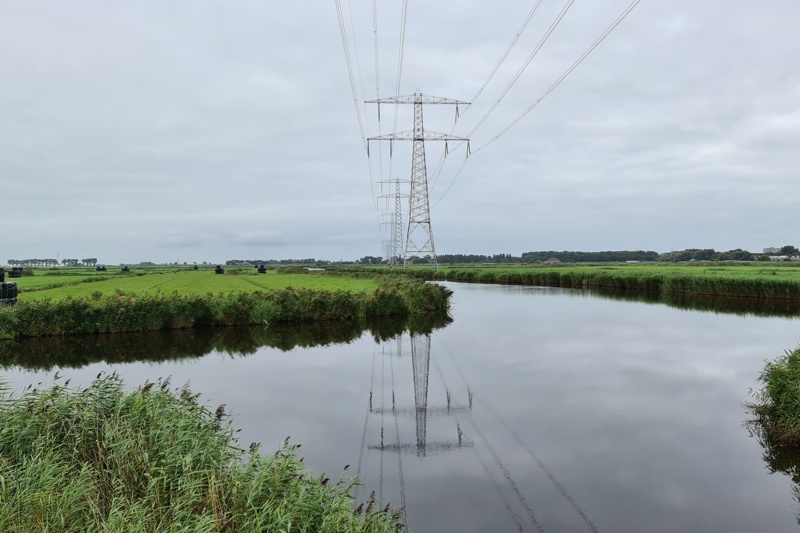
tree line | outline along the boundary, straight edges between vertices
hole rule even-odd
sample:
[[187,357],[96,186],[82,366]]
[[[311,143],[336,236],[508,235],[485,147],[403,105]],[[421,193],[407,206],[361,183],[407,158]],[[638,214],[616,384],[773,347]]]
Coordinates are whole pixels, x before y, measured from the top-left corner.
[[60,264],[63,266],[94,266],[98,263],[98,258],[71,259],[65,258],[60,261],[55,258],[49,258],[39,259],[36,258],[32,259],[25,259],[21,260],[11,259],[7,259],[7,264],[13,266],[48,267],[54,267]]
[[281,260],[270,259],[266,260],[262,259],[237,259],[227,260],[225,263],[226,266],[241,266],[266,265],[306,265],[331,264],[331,261],[323,260],[319,260],[312,258],[308,258],[304,259],[279,259]]
[[659,260],[659,254],[654,251],[605,251],[593,252],[571,251],[548,251],[526,252],[521,255],[522,262],[528,263],[535,262],[542,262],[554,259],[564,262],[572,262],[576,263],[587,262],[615,262],[638,261],[655,261]]

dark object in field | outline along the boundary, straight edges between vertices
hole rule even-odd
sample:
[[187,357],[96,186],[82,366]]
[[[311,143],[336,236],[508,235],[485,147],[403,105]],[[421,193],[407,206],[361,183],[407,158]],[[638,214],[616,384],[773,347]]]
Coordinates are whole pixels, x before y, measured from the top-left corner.
[[261,274],[266,274],[267,272],[265,265],[261,264],[263,265],[258,265],[258,273]]
[[219,265],[218,264],[215,268],[215,274],[223,274],[224,272],[224,268]]
[[126,265],[127,266],[123,266],[121,270],[123,272],[130,272],[130,270],[128,266]]
[[[18,290],[16,282],[8,282],[0,281],[0,307],[15,305],[17,302]],[[0,274],[0,279],[4,278],[4,274]]]
[[12,267],[10,274],[9,272],[9,277],[12,278],[21,278],[22,276],[23,271],[23,267]]
[[96,271],[105,271],[107,270],[105,266],[104,266],[101,265],[96,267]]
[[196,264],[193,266],[193,270],[198,270],[198,266]]

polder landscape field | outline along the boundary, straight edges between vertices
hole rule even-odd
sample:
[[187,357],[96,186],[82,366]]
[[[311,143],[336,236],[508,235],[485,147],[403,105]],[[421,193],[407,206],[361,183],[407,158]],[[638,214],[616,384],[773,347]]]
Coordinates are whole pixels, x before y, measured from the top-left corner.
[[[0,416],[7,431],[0,431],[0,476],[7,481],[0,493],[0,530],[20,532],[69,529],[91,530],[101,524],[104,531],[181,529],[188,522],[205,531],[255,531],[297,528],[308,531],[393,531],[401,526],[401,509],[377,506],[372,496],[359,506],[352,496],[353,479],[343,475],[338,481],[307,473],[289,442],[277,452],[262,455],[258,447],[238,452],[227,413],[200,405],[188,387],[176,389],[167,382],[147,383],[130,392],[115,376],[100,378],[87,389],[71,389],[65,384],[15,395],[0,390]],[[20,300],[16,306],[0,308],[0,339],[247,325],[271,328],[284,323],[357,322],[376,317],[416,316],[417,321],[432,323],[448,313],[450,291],[432,281],[564,287],[594,292],[610,289],[636,295],[680,295],[699,301],[705,297],[800,304],[800,265],[791,262],[749,263],[700,262],[679,264],[649,263],[442,265],[438,271],[420,264],[409,269],[341,266],[320,270],[297,267],[271,269],[261,275],[252,267],[227,267],[221,275],[212,269],[174,266],[95,269],[89,268],[36,268],[17,280]],[[800,440],[800,412],[796,408],[796,383],[800,383],[800,349],[768,364],[761,378],[765,386],[754,407],[764,439],[795,447]]]
[[449,291],[442,287],[407,278],[384,277],[373,274],[337,276],[300,268],[283,269],[260,274],[254,269],[229,269],[219,275],[212,269],[156,269],[115,273],[75,269],[34,271],[32,276],[19,278],[19,304],[0,308],[0,339],[41,336],[179,329],[191,327],[249,325],[318,321],[362,321],[379,317],[408,317],[419,321],[425,317],[434,323],[447,316]]
[[258,274],[255,268],[225,268],[223,275],[216,275],[213,267],[195,270],[190,267],[148,267],[134,268],[125,273],[119,268],[103,271],[79,267],[54,269],[34,269],[32,276],[24,276],[16,280],[23,301],[52,300],[63,300],[69,298],[90,298],[99,294],[105,296],[114,294],[118,291],[138,295],[163,293],[170,294],[176,291],[180,294],[235,293],[276,290],[292,287],[297,289],[322,290],[372,291],[378,287],[375,279],[338,278],[327,275],[323,271],[291,270],[286,271],[268,270],[266,274]]

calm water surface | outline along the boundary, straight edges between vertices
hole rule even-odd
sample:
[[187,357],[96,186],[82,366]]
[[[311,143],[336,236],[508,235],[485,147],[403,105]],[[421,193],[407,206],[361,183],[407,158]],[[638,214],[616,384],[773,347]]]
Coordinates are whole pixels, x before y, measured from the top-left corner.
[[[357,473],[365,482],[358,495],[364,501],[372,490],[379,502],[405,506],[408,527],[412,532],[531,531],[564,532],[797,532],[799,508],[789,476],[770,472],[762,446],[742,425],[749,416],[743,406],[764,363],[800,343],[800,320],[717,314],[599,297],[583,292],[547,288],[446,284],[453,289],[453,323],[427,336],[403,336],[378,344],[367,334],[347,344],[284,351],[266,347],[248,355],[213,351],[205,356],[161,363],[94,364],[60,371],[74,383],[87,383],[102,371],[116,370],[131,387],[169,375],[176,386],[187,382],[212,408],[224,403],[233,415],[242,446],[259,441],[266,450],[276,449],[285,436],[303,444],[300,450],[310,468],[334,476]],[[41,373],[10,366],[0,371],[0,377],[19,389],[31,383],[51,383],[56,368]]]

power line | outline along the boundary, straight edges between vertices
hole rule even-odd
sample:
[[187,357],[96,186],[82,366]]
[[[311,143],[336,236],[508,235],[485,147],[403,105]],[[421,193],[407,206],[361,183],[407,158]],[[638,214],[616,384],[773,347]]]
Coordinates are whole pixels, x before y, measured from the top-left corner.
[[537,12],[544,0],[538,0],[528,15],[520,28],[502,56],[484,83],[475,95],[469,100],[474,103],[492,79],[515,45]]
[[474,151],[477,152],[486,147],[508,131],[522,119],[558,86],[571,72],[575,70],[586,57],[620,24],[635,7],[639,4],[641,0],[634,0],[626,9],[586,51],[530,106],[510,124],[489,141]]
[[[408,10],[408,0],[404,0],[403,4],[401,22],[400,36],[398,57],[397,70],[397,76],[395,92],[395,97],[399,99],[400,93],[402,72],[404,52],[405,38],[407,24]],[[397,129],[397,120],[399,105],[395,104],[395,109],[393,125],[393,131]]]
[[496,108],[518,80],[536,56],[560,23],[573,4],[575,0],[568,0],[567,4],[563,8],[534,49],[512,79],[501,93],[496,101],[472,129],[465,137],[471,137],[474,132],[483,124],[488,117]]
[[358,102],[358,98],[353,71],[347,35],[341,4],[341,0],[336,0],[336,7],[342,42],[351,90],[362,140],[366,150],[367,142],[360,110]]
[[[622,13],[593,43],[584,53],[575,60],[569,68],[565,70],[560,77],[556,79],[541,96],[513,121],[496,135],[487,142],[475,149],[472,153],[476,153],[489,145],[506,133],[539,104],[545,98],[579,66],[631,12],[642,0],[634,0]],[[450,190],[464,168],[462,164],[445,192],[433,205],[438,204]]]
[[[488,118],[498,106],[527,68],[536,56],[568,12],[575,0],[568,0],[568,1],[551,24],[534,49],[529,55],[526,60],[489,109],[479,120],[465,137],[471,137],[475,132]],[[433,181],[432,189],[437,183],[440,175],[443,169],[443,158],[437,168]],[[502,58],[504,59],[516,41],[516,37]],[[499,67],[499,62],[488,79],[490,79]],[[534,10],[538,9],[539,4],[534,6]],[[528,16],[532,18],[534,11]],[[463,169],[463,164],[458,173]],[[443,195],[437,203],[445,196]],[[525,26],[530,21],[526,21]],[[452,182],[448,189],[452,187]],[[456,148],[460,146],[459,143]],[[483,89],[482,87],[479,94]]]
[[[353,100],[362,141],[366,150],[368,150],[368,144],[366,138],[364,125],[361,113],[350,51],[349,42],[344,16],[340,0],[335,1],[336,8],[343,48]],[[363,95],[363,81],[360,70],[360,62],[358,56],[358,50],[352,15],[352,8],[349,3],[351,30],[353,30],[353,50],[355,54],[358,76],[361,83]],[[377,200],[375,199],[374,182],[374,178],[372,172],[372,167],[368,160],[368,166],[371,194],[374,206],[377,211],[378,207]]]
[[[509,45],[483,84],[470,101],[474,103],[491,81],[517,42],[528,26],[539,9],[544,0],[539,0],[531,10]],[[434,177],[431,187],[431,191],[435,188],[442,171],[446,155],[442,154],[433,173]],[[450,133],[453,134],[458,123],[454,123]],[[465,108],[464,114],[472,107]]]

